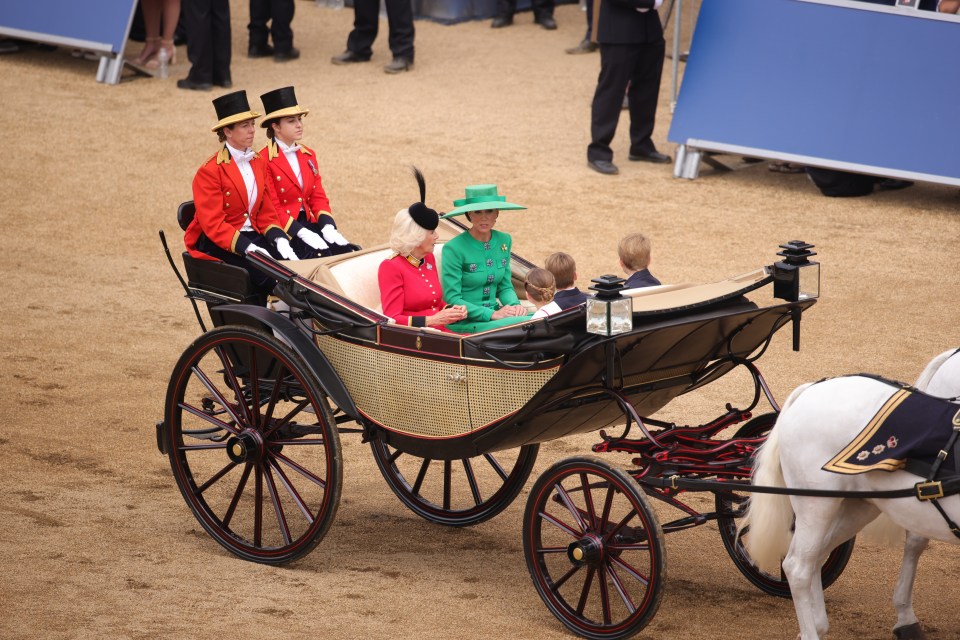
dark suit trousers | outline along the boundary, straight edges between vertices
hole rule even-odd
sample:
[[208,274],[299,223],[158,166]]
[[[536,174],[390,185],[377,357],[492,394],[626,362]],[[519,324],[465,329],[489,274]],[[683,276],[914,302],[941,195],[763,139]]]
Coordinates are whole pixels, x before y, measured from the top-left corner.
[[[413,61],[414,57],[414,37],[415,33],[411,0],[386,0],[389,34],[388,45],[394,57],[401,57]],[[364,58],[370,58],[372,54],[372,46],[377,36],[379,23],[379,0],[355,0],[354,5],[355,18],[353,31],[348,36],[347,49]]]
[[[540,19],[546,17],[552,17],[554,13],[554,8],[555,4],[554,0],[532,0],[532,8],[535,19]],[[516,0],[497,0],[497,16],[512,17],[516,11]]]
[[591,141],[587,155],[589,161],[603,160],[612,161],[613,153],[610,145],[615,134],[621,112],[623,98],[626,91],[629,101],[631,154],[646,154],[656,150],[651,138],[654,127],[665,48],[665,42],[652,44],[600,44],[601,67],[591,113]]
[[[253,47],[263,47],[268,44],[268,35],[272,38],[274,49],[279,52],[289,52],[293,45],[293,33],[290,26],[294,16],[294,0],[250,0],[250,21],[248,25],[249,37],[249,45]],[[270,20],[270,29],[266,27]]]
[[229,0],[185,0],[182,4],[184,23],[188,36],[187,50],[189,59],[192,65],[188,75],[189,79],[196,83],[222,82],[231,79],[230,69],[231,55],[231,37]]

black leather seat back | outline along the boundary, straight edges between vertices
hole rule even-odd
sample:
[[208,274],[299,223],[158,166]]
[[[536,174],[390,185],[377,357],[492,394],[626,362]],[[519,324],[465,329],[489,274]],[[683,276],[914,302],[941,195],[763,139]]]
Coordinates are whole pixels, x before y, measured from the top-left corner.
[[177,215],[178,224],[183,231],[185,231],[194,218],[196,209],[193,200],[181,203],[178,208]]

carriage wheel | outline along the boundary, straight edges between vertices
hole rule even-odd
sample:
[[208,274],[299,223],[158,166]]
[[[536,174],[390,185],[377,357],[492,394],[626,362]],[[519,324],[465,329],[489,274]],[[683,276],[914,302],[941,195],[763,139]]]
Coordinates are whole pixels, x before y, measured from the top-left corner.
[[510,505],[525,484],[535,462],[539,448],[538,444],[524,446],[516,449],[456,460],[438,460],[420,457],[397,450],[379,440],[372,440],[371,445],[378,467],[392,490],[409,509],[429,521],[450,526],[465,526],[474,525],[494,517]]
[[607,640],[629,637],[647,625],[656,613],[662,597],[665,574],[665,548],[662,529],[637,482],[626,472],[595,458],[575,457],[558,462],[540,476],[530,493],[524,517],[523,537],[526,562],[536,589],[550,611],[574,633],[589,638]]
[[[782,570],[777,576],[763,571],[755,565],[744,546],[744,538],[750,534],[748,527],[737,537],[737,518],[742,516],[748,502],[749,494],[742,492],[725,492],[715,494],[716,513],[721,514],[734,514],[718,517],[717,521],[724,546],[739,571],[754,585],[767,594],[787,598],[791,597],[790,588],[786,577]],[[853,552],[855,539],[851,539],[835,548],[828,557],[821,570],[821,579],[823,588],[827,588],[837,580],[844,570]],[[737,438],[766,436],[772,429],[777,417],[777,413],[769,413],[754,418],[742,426],[736,433]]]
[[183,353],[172,374],[167,395],[165,418],[169,433],[167,447],[174,476],[187,503],[202,526],[219,544],[243,559],[268,564],[281,564],[302,557],[318,544],[332,523],[339,503],[342,480],[342,459],[338,432],[325,395],[299,357],[288,346],[271,335],[251,327],[227,326],[205,333]]

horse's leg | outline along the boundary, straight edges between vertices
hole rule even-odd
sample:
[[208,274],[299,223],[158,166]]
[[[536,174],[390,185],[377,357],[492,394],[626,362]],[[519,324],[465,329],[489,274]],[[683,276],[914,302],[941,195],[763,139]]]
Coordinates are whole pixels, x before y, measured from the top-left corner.
[[913,610],[912,595],[920,555],[927,547],[930,542],[927,538],[908,532],[906,538],[901,569],[897,583],[895,587],[893,600],[898,619],[893,631],[895,636],[899,640],[925,640],[925,636]]
[[824,544],[837,519],[841,517],[842,499],[791,497],[796,517],[794,536],[782,565],[788,580],[798,620],[801,640],[818,640],[828,629],[820,579],[821,560],[830,551]]

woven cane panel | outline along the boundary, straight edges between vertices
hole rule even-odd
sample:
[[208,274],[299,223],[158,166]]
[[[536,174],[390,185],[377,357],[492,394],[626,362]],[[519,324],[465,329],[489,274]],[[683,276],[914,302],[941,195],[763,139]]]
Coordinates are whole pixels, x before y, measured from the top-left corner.
[[[360,410],[382,425],[399,432],[422,437],[454,437],[465,434],[519,410],[558,370],[559,366],[543,371],[516,371],[446,363],[380,351],[373,347],[353,345],[329,336],[319,336],[316,341],[346,386]],[[472,388],[475,396],[472,400],[467,395]]]

